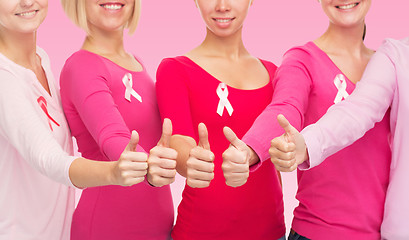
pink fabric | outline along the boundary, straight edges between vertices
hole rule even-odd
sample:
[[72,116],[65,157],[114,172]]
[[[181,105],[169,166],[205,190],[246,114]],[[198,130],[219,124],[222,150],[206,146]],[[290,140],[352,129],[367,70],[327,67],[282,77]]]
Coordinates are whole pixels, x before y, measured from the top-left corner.
[[[73,135],[77,140],[80,151],[84,157],[104,161],[116,161],[129,142],[131,130],[136,130],[140,137],[138,151],[149,150],[155,146],[160,137],[161,131],[161,124],[155,96],[154,83],[145,71],[137,72],[129,71],[98,55],[84,50],[80,50],[72,55],[66,62],[61,75],[61,95],[63,107]],[[173,223],[173,205],[169,186],[155,188],[143,183],[130,187],[112,186],[98,187],[85,189],[73,217],[72,232],[72,239],[96,240],[107,239],[119,239],[123,240],[132,239],[168,239]],[[142,98],[141,103],[132,95],[130,103],[125,97],[126,90],[123,79],[129,72],[132,76],[133,88]]]
[[[315,124],[307,127],[303,132],[309,150],[311,167],[318,165],[328,156],[350,144],[363,135],[367,130],[372,128],[374,123],[380,121],[391,106],[391,113],[390,124],[392,136],[392,160],[389,186],[386,198],[384,218],[381,229],[382,239],[404,240],[409,239],[408,219],[409,215],[409,193],[407,185],[409,181],[408,173],[409,165],[409,150],[407,146],[409,135],[405,127],[409,121],[409,95],[405,94],[409,86],[409,37],[400,41],[389,39],[380,47],[369,63],[361,81],[357,85],[356,89],[347,100],[330,108],[326,114]],[[367,154],[372,155],[372,149],[361,149]],[[362,172],[366,172],[367,168],[375,162],[361,169]],[[350,164],[355,168],[355,163]]]
[[[272,87],[271,83],[261,88],[253,90],[241,90],[227,86],[228,90],[228,99],[234,110],[230,117],[225,108],[221,117],[217,112],[219,100],[216,90],[221,82],[186,57],[180,57],[164,59],[160,65],[157,74],[157,88],[158,102],[162,118],[170,118],[173,123],[174,134],[180,134],[190,136],[198,140],[197,126],[201,122],[205,123],[208,129],[210,146],[215,155],[215,177],[209,188],[196,189],[185,186],[182,202],[179,206],[177,221],[171,236],[176,240],[210,240],[250,239],[254,240],[277,239],[285,234],[282,193],[281,188],[274,166],[267,162],[257,172],[251,173],[248,181],[244,186],[233,188],[226,185],[221,168],[223,152],[229,145],[222,132],[223,126],[228,126],[234,130],[239,137],[243,136],[258,115],[271,100],[272,92]],[[269,62],[262,61],[272,77],[276,69],[275,65]]]
[[[74,159],[72,141],[68,126],[64,114],[48,56],[44,50],[37,46],[37,53],[41,60],[41,64],[47,79],[50,92],[49,94],[40,83],[33,71],[17,64],[0,53],[0,185],[0,240],[31,240],[35,239],[54,240],[68,240],[75,201],[75,191],[69,177],[69,168]],[[47,103],[47,107],[43,109],[38,102],[38,98]],[[50,123],[50,118],[54,119],[58,124]]]
[[[294,212],[293,229],[300,234],[314,240],[327,239],[380,239],[380,228],[383,216],[384,204],[389,178],[389,173],[391,158],[391,153],[388,141],[389,130],[389,112],[383,120],[379,123],[361,139],[349,147],[330,157],[324,164],[309,171],[298,171],[298,191],[296,196],[300,203]],[[338,74],[343,74],[324,52],[317,47],[312,41],[303,46],[294,48],[285,53],[282,65],[278,70],[274,82],[274,96],[272,102],[258,118],[251,129],[243,139],[249,145],[256,151],[263,160],[267,159],[270,140],[282,134],[283,130],[278,125],[276,118],[279,113],[284,114],[287,118],[297,129],[301,129],[304,125],[315,123],[327,110],[333,104],[338,92],[334,80]],[[344,76],[346,80],[346,91],[350,94],[356,86]]]

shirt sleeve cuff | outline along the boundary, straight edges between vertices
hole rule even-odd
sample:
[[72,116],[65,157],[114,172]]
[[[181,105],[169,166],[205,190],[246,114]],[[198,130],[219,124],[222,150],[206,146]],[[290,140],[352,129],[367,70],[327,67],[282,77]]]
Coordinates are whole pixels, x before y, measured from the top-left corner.
[[320,142],[319,142],[315,132],[316,130],[313,125],[311,125],[307,127],[300,133],[303,135],[308,153],[308,159],[304,162],[298,166],[298,169],[303,170],[308,170],[314,167],[319,165],[322,162],[321,157],[322,159],[322,154],[320,146]]

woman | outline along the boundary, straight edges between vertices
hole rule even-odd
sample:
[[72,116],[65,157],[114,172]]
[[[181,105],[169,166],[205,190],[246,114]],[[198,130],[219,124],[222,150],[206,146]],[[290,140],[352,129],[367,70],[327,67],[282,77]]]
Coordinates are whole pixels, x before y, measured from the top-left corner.
[[148,182],[156,186],[163,186],[155,188],[145,184],[138,184],[131,187],[123,187],[111,186],[85,189],[74,214],[71,234],[73,239],[99,239],[169,239],[173,223],[173,205],[169,186],[165,186],[172,182],[176,173],[176,151],[167,148],[167,139],[171,134],[170,126],[164,129],[165,136],[156,146],[160,136],[160,119],[155,96],[154,83],[138,59],[125,51],[123,44],[123,34],[127,26],[132,34],[135,29],[139,18],[140,0],[129,0],[117,2],[105,2],[89,0],[63,0],[62,4],[67,14],[73,21],[88,33],[81,50],[72,55],[65,64],[60,77],[62,105],[73,135],[76,137],[79,149],[83,156],[90,156],[101,161],[111,161],[117,158],[120,150],[131,137],[131,129],[136,129],[141,136],[137,149],[140,153],[150,150]]
[[81,188],[113,184],[129,186],[143,181],[147,170],[147,154],[134,153],[138,139],[136,132],[121,155],[118,155],[119,161],[107,163],[92,161],[83,158],[73,157],[72,140],[63,112],[47,54],[40,48],[36,46],[36,31],[46,16],[48,8],[48,0],[0,0],[0,109],[1,113],[0,122],[0,180],[2,184],[0,191],[0,239],[57,239],[68,240],[69,236],[72,214],[74,210],[74,186]]
[[[329,26],[326,32],[317,39],[302,46],[293,48],[284,55],[282,64],[277,71],[274,82],[274,96],[272,102],[258,118],[248,133],[243,137],[243,141],[256,151],[248,155],[258,155],[262,163],[269,158],[270,140],[281,135],[283,131],[275,119],[279,113],[284,113],[292,124],[298,129],[315,122],[324,114],[330,106],[345,99],[353,91],[374,51],[370,50],[364,45],[363,38],[365,34],[365,17],[371,5],[371,0],[364,0],[347,3],[343,1],[321,0],[320,3],[329,20]],[[321,166],[306,172],[298,171],[298,191],[296,197],[299,201],[299,205],[294,211],[294,218],[289,239],[379,239],[385,198],[388,184],[391,154],[388,142],[389,126],[389,113],[384,120],[379,123],[359,141],[330,158]],[[355,162],[358,167],[350,168],[350,162]],[[369,155],[362,149],[372,149]],[[366,170],[364,175],[361,171],[364,166]]]
[[[311,168],[320,164],[324,161],[325,157],[331,155],[352,143],[362,136],[367,131],[372,128],[374,124],[382,119],[389,108],[391,108],[391,118],[390,122],[392,137],[392,159],[390,181],[386,197],[384,217],[381,229],[381,239],[390,239],[403,240],[409,238],[409,232],[407,227],[408,207],[409,194],[407,188],[408,177],[407,172],[409,168],[407,158],[409,154],[405,143],[409,140],[408,132],[404,128],[408,120],[408,106],[409,100],[405,94],[398,94],[408,88],[409,78],[408,66],[409,56],[409,38],[401,40],[387,39],[374,55],[368,65],[363,76],[356,89],[347,100],[335,105],[315,124],[309,126],[303,130],[301,135],[284,120],[282,124],[296,142],[291,148],[297,147],[298,151],[293,154],[298,154],[297,163],[302,164],[308,157],[306,151],[308,145],[309,162],[304,167]],[[287,158],[280,153],[287,154],[286,142],[278,137],[274,142],[272,159],[284,170],[288,169]],[[355,167],[355,162],[350,162],[351,167]],[[367,154],[370,149],[363,149]],[[293,167],[291,163],[289,168]],[[366,171],[366,168],[360,170]]]
[[200,45],[183,56],[163,60],[157,72],[157,97],[162,118],[166,117],[172,120],[175,134],[171,139],[171,146],[178,151],[177,168],[179,173],[188,179],[183,194],[183,199],[179,205],[177,222],[172,233],[173,240],[193,239],[198,240],[204,239],[223,240],[236,239],[283,239],[285,233],[282,194],[279,178],[271,163],[267,163],[249,177],[248,183],[237,180],[241,177],[247,178],[251,163],[243,161],[243,157],[240,152],[232,161],[223,161],[222,153],[231,143],[240,149],[241,143],[228,127],[223,130],[224,126],[230,127],[241,137],[271,100],[272,90],[271,80],[277,67],[270,62],[254,58],[245,48],[242,39],[242,27],[248,11],[253,1],[249,0],[228,1],[224,0],[197,0],[196,4],[206,25],[206,37]]

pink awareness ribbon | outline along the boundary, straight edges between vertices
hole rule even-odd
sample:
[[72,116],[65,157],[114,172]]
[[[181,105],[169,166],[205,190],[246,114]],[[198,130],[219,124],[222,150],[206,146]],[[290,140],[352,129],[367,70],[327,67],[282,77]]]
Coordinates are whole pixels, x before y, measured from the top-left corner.
[[228,95],[229,93],[227,87],[225,83],[220,83],[217,88],[216,92],[220,100],[217,108],[217,113],[221,116],[223,115],[223,111],[225,107],[227,111],[230,116],[231,116],[234,110],[231,104],[228,99]]
[[49,115],[47,107],[47,103],[44,97],[42,96],[40,96],[37,100],[38,103],[41,108],[44,112],[48,118],[48,122],[51,130],[53,131],[53,130],[51,122],[52,122],[58,126],[61,126],[55,121],[57,120],[55,120]]
[[343,74],[339,74],[335,77],[334,82],[334,84],[338,90],[337,94],[334,100],[334,102],[335,104],[342,101],[342,100],[347,98],[349,95],[346,90],[347,87],[346,80]]

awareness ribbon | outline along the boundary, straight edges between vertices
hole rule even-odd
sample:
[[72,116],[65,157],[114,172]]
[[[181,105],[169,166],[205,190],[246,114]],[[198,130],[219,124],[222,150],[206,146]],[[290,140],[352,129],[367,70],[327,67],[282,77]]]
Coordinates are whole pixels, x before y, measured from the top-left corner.
[[123,78],[122,81],[126,89],[125,92],[125,99],[131,102],[131,95],[136,98],[139,102],[142,102],[142,97],[132,88],[133,84],[132,76],[130,73],[126,73]]
[[346,90],[346,86],[347,87],[345,78],[343,74],[339,74],[335,77],[334,82],[335,85],[338,90],[337,94],[334,100],[334,102],[335,104],[342,101],[342,100],[347,98],[349,95]]
[[225,84],[226,83],[220,83],[217,88],[216,92],[220,100],[219,101],[218,107],[217,109],[217,113],[221,116],[223,115],[223,111],[225,107],[227,111],[230,116],[231,116],[233,112],[233,108],[228,99],[228,90]]
[[50,129],[53,131],[53,130],[52,126],[51,121],[58,126],[61,126],[55,121],[57,120],[55,120],[49,115],[47,107],[47,103],[44,97],[42,96],[40,96],[37,100],[38,103],[40,107],[44,112],[48,118],[48,121]]

